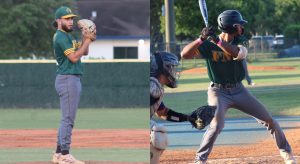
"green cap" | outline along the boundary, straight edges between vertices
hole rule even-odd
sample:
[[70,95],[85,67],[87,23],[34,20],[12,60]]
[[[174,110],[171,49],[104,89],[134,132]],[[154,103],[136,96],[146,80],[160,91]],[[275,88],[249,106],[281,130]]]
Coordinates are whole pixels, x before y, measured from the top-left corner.
[[68,18],[72,17],[76,17],[78,15],[73,14],[70,8],[63,6],[59,8],[58,8],[55,13],[55,19]]

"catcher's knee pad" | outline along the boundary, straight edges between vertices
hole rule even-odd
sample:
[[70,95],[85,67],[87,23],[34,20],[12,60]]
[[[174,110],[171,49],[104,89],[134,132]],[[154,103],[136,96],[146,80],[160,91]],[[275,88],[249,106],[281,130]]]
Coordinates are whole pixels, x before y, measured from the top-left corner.
[[157,149],[162,150],[166,149],[168,145],[168,140],[166,131],[167,131],[165,127],[161,125],[157,124],[153,126],[151,130],[150,137],[150,142],[153,146],[154,147]]
[[151,143],[150,145],[150,164],[157,164],[159,163],[159,159],[162,154],[164,150],[159,149],[155,148]]

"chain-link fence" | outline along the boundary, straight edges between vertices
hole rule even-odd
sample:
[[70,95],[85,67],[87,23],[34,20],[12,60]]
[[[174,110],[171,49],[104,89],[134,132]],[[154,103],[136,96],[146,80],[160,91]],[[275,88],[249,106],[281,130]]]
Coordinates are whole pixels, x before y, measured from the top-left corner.
[[[252,59],[267,58],[288,57],[300,57],[300,40],[298,39],[285,38],[284,36],[280,35],[279,35],[275,37],[273,36],[256,36],[252,37],[249,41],[248,54],[249,52],[248,58]],[[180,57],[180,53],[185,46],[192,41],[185,41],[187,42],[175,43],[164,43],[166,42],[154,43],[152,45],[152,52],[157,51],[166,51],[171,52],[175,54],[179,57]]]
[[296,48],[299,47],[299,39],[286,38],[282,35],[277,35],[279,36],[253,36],[249,41],[249,46],[248,50],[250,55],[251,53],[253,58],[276,57],[295,57],[300,56],[300,48]]

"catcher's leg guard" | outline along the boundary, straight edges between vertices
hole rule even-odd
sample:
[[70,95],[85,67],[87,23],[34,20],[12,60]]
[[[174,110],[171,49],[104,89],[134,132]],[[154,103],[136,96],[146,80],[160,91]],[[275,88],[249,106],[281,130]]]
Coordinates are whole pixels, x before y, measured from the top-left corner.
[[168,140],[166,130],[167,129],[163,126],[157,124],[152,127],[150,135],[150,164],[157,164],[159,163],[159,159],[165,149],[167,148],[168,144]]
[[162,154],[164,150],[162,150],[155,148],[151,143],[150,145],[150,164],[157,164],[159,163],[159,159]]

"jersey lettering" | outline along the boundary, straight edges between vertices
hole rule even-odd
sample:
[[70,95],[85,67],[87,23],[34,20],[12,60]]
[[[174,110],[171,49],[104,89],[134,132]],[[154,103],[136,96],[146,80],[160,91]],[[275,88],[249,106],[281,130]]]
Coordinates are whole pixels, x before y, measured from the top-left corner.
[[72,44],[74,49],[77,48],[77,44],[76,40],[72,40]]
[[233,60],[233,59],[230,54],[226,53],[227,52],[217,51],[212,51],[212,60],[216,62],[220,61],[224,63],[229,61]]

